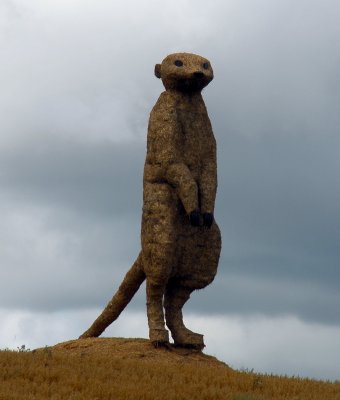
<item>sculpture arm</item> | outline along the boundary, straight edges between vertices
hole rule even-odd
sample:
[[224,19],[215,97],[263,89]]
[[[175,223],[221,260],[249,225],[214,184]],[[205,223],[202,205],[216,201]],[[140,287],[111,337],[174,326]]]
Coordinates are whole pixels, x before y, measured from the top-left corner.
[[177,161],[170,164],[169,165],[166,171],[166,178],[169,183],[176,188],[179,197],[188,215],[193,211],[198,209],[198,190],[197,185],[191,174],[189,168],[183,163]]
[[173,106],[165,101],[160,101],[159,105],[156,106],[150,115],[148,141],[148,149],[147,162],[152,165],[154,169],[159,171],[157,174],[157,179],[164,180],[174,187],[185,209],[188,214],[199,208],[198,197],[198,187],[187,165],[183,162],[183,158],[182,154],[183,150],[182,139],[181,135],[182,131],[179,125],[176,113]]
[[213,214],[214,210],[215,201],[217,188],[217,173],[216,150],[216,144],[214,138],[210,142],[211,144],[207,150],[207,151],[202,168],[202,172],[201,176],[200,187],[201,212],[204,214],[209,213]]

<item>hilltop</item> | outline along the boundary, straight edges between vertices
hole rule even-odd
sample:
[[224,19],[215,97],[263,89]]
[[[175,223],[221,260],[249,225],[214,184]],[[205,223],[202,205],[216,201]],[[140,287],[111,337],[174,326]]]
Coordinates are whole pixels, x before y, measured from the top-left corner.
[[295,400],[314,399],[340,400],[340,383],[333,383],[294,378],[280,377],[235,371],[223,362],[196,350],[174,348],[168,349],[162,348],[156,349],[145,339],[103,338],[89,338],[91,339],[73,340],[48,347],[27,352],[0,351],[0,400],[118,400],[160,399],[165,400],[191,399],[222,400]]
[[[88,338],[84,339],[72,340],[58,344],[50,348],[51,351],[83,356],[90,355],[94,355],[100,357],[110,357],[127,360],[140,360],[152,362],[157,362],[178,365],[184,364],[187,365],[204,363],[204,365],[210,365],[229,368],[226,364],[218,360],[214,357],[205,354],[198,350],[172,347],[168,348],[156,348],[146,339],[137,338],[133,339],[119,338]],[[43,349],[37,349],[40,351]]]

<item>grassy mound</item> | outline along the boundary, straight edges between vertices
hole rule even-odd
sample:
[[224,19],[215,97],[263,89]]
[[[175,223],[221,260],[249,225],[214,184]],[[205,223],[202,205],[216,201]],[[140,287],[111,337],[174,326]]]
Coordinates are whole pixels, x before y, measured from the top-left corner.
[[234,371],[225,364],[198,351],[183,349],[154,349],[148,340],[138,339],[98,338],[92,339],[75,340],[59,344],[53,347],[26,352],[0,351],[0,400],[104,400],[136,400],[149,399],[176,400],[180,399],[247,400],[294,400],[315,399],[340,400],[340,384],[303,379],[281,377]]

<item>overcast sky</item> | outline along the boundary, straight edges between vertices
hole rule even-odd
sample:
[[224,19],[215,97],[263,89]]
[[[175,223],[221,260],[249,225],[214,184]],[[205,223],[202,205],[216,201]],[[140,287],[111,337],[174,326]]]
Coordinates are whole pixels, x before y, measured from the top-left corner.
[[[112,295],[140,250],[140,225],[142,201],[142,178],[148,118],[151,109],[163,89],[161,83],[153,74],[154,65],[170,53],[180,51],[193,52],[209,58],[213,66],[216,78],[203,92],[217,141],[219,185],[215,216],[221,228],[223,245],[218,274],[212,286],[194,294],[185,309],[189,326],[205,334],[208,351],[236,368],[253,368],[258,371],[340,380],[340,173],[340,78],[340,3],[336,0],[218,0],[211,1],[96,0],[0,0],[0,130],[0,314],[3,322],[0,334],[0,347],[41,346],[77,337],[93,320]],[[105,334],[114,336],[147,336],[144,286],[122,316]]]

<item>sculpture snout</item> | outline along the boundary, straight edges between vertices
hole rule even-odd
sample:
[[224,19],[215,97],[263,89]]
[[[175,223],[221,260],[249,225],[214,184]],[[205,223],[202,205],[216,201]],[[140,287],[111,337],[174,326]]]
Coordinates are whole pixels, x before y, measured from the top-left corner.
[[202,78],[204,77],[204,73],[200,71],[197,71],[193,73],[193,76],[196,78]]

